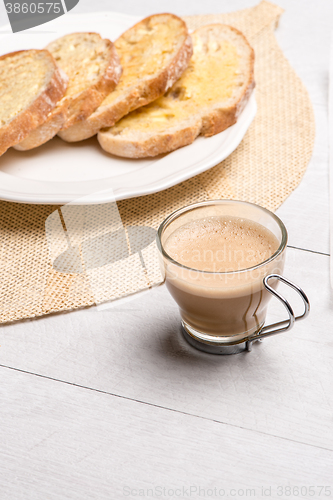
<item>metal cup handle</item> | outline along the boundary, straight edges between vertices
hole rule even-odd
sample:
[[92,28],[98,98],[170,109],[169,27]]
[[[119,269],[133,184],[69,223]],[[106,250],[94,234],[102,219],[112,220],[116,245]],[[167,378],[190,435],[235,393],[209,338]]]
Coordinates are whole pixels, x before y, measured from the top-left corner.
[[[256,334],[248,339],[247,344],[247,349],[251,350],[252,341],[254,341],[290,330],[296,321],[305,318],[309,314],[310,306],[308,298],[302,289],[282,276],[277,274],[270,274],[264,278],[263,282],[266,289],[273,295],[281,301],[288,313],[289,317],[288,319],[265,326]],[[301,297],[304,303],[304,313],[296,317],[289,302],[278,292],[267,283],[272,279],[276,279],[286,284],[296,291]]]

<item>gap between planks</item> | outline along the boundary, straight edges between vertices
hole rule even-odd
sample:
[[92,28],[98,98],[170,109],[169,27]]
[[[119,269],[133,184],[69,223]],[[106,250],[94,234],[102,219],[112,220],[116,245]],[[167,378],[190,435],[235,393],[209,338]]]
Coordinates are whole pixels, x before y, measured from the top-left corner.
[[177,413],[195,418],[220,424],[244,430],[255,433],[272,437],[286,441],[311,447],[312,448],[333,452],[333,449],[314,445],[301,441],[287,438],[282,436],[260,431],[237,425],[232,424],[215,419],[206,417],[183,411],[148,402],[124,396],[94,388],[66,381],[20,369],[0,364],[0,367],[33,376],[72,386],[102,394],[111,396],[152,407],[157,408],[175,413]]

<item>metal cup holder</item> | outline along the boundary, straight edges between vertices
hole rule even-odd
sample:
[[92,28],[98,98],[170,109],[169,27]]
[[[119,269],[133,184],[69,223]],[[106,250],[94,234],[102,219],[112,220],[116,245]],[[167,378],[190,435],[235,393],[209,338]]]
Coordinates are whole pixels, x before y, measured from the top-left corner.
[[[310,306],[308,298],[302,289],[281,275],[275,274],[269,274],[264,278],[263,283],[267,291],[277,298],[282,303],[286,309],[289,317],[288,319],[265,326],[264,326],[256,333],[246,338],[237,341],[214,345],[201,342],[194,338],[187,330],[183,324],[182,327],[182,333],[186,340],[194,347],[205,352],[216,354],[235,354],[244,351],[251,351],[253,342],[262,340],[263,338],[285,332],[291,329],[294,325],[296,321],[303,319],[309,314]],[[304,304],[304,313],[296,317],[289,302],[268,283],[273,279],[279,280],[290,287],[298,293],[302,299]]]

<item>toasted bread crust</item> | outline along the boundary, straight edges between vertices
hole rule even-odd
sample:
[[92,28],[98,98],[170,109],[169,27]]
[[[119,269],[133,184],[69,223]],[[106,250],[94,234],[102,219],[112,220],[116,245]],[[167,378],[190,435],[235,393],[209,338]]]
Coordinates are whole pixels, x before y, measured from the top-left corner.
[[[50,60],[51,64],[55,65],[52,77],[48,84],[46,89],[38,95],[33,103],[7,124],[0,128],[0,155],[2,155],[8,148],[17,144],[28,136],[31,132],[42,124],[46,119],[48,115],[56,105],[59,100],[63,97],[67,87],[67,78],[57,65],[52,55],[46,50],[32,50],[33,53],[44,53]],[[0,60],[22,53],[23,51],[17,51],[1,56]]]
[[[228,28],[236,34],[241,36],[249,51],[247,82],[240,97],[230,106],[214,106],[209,110],[203,111],[179,123],[177,127],[167,128],[163,131],[149,132],[140,131],[137,135],[133,130],[123,134],[112,133],[112,128],[101,130],[98,134],[98,140],[101,146],[105,151],[119,156],[131,158],[138,158],[151,157],[172,151],[176,149],[190,144],[200,135],[208,137],[223,131],[234,124],[247,103],[255,85],[254,78],[254,52],[243,34],[235,28],[228,26]],[[208,25],[196,31],[207,29],[216,25]],[[149,113],[145,119],[149,120]]]
[[56,106],[48,115],[48,116],[44,123],[31,132],[29,134],[26,138],[18,144],[14,145],[14,149],[20,151],[24,151],[32,149],[36,147],[36,144],[40,145],[46,142],[51,139],[56,135],[58,131],[64,124],[66,120],[66,114],[65,110],[61,107]]
[[[108,106],[101,106],[85,120],[77,123],[73,127],[61,130],[58,134],[62,139],[68,142],[74,142],[83,140],[93,136],[102,128],[112,126],[124,116],[132,111],[153,101],[165,93],[179,78],[186,68],[193,52],[191,36],[188,33],[185,22],[181,20],[176,16],[172,14],[159,14],[146,18],[133,26],[130,30],[137,28],[149,19],[167,15],[176,19],[181,22],[183,33],[186,37],[183,44],[179,48],[168,65],[158,74],[152,78],[147,80],[141,80],[139,83],[124,90],[123,95],[115,102]],[[126,35],[129,30],[122,35]]]
[[57,105],[57,110],[49,115],[43,124],[37,129],[25,140],[20,143],[15,149],[22,151],[33,149],[43,144],[54,137],[61,129],[65,129],[86,118],[96,109],[103,100],[116,86],[121,76],[122,70],[118,56],[113,43],[109,40],[103,39],[107,47],[108,59],[106,71],[100,77],[94,85],[75,95],[67,96],[65,95]]
[[220,109],[214,110],[206,116],[202,117],[201,127],[199,134],[208,137],[219,133],[228,128],[237,122],[238,117],[241,113],[246,105],[253,90],[256,84],[253,79],[248,88],[239,102],[232,107],[228,109]]
[[141,140],[131,140],[127,139],[121,141],[111,138],[101,130],[98,135],[98,140],[102,148],[106,151],[118,156],[132,158],[138,158],[153,157],[161,154],[170,152],[181,147],[192,143],[197,138],[200,133],[201,124],[201,120],[193,120],[195,121],[176,132],[170,132],[161,134],[157,134]]

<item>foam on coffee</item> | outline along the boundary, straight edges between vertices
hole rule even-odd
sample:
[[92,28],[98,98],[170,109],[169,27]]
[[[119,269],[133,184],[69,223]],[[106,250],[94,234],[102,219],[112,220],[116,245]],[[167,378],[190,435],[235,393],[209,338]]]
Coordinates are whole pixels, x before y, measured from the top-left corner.
[[165,243],[165,250],[172,259],[181,264],[191,268],[204,271],[225,272],[236,271],[253,267],[269,259],[279,247],[279,243],[274,234],[259,223],[243,218],[228,216],[213,216],[192,221],[178,228],[170,235]]

